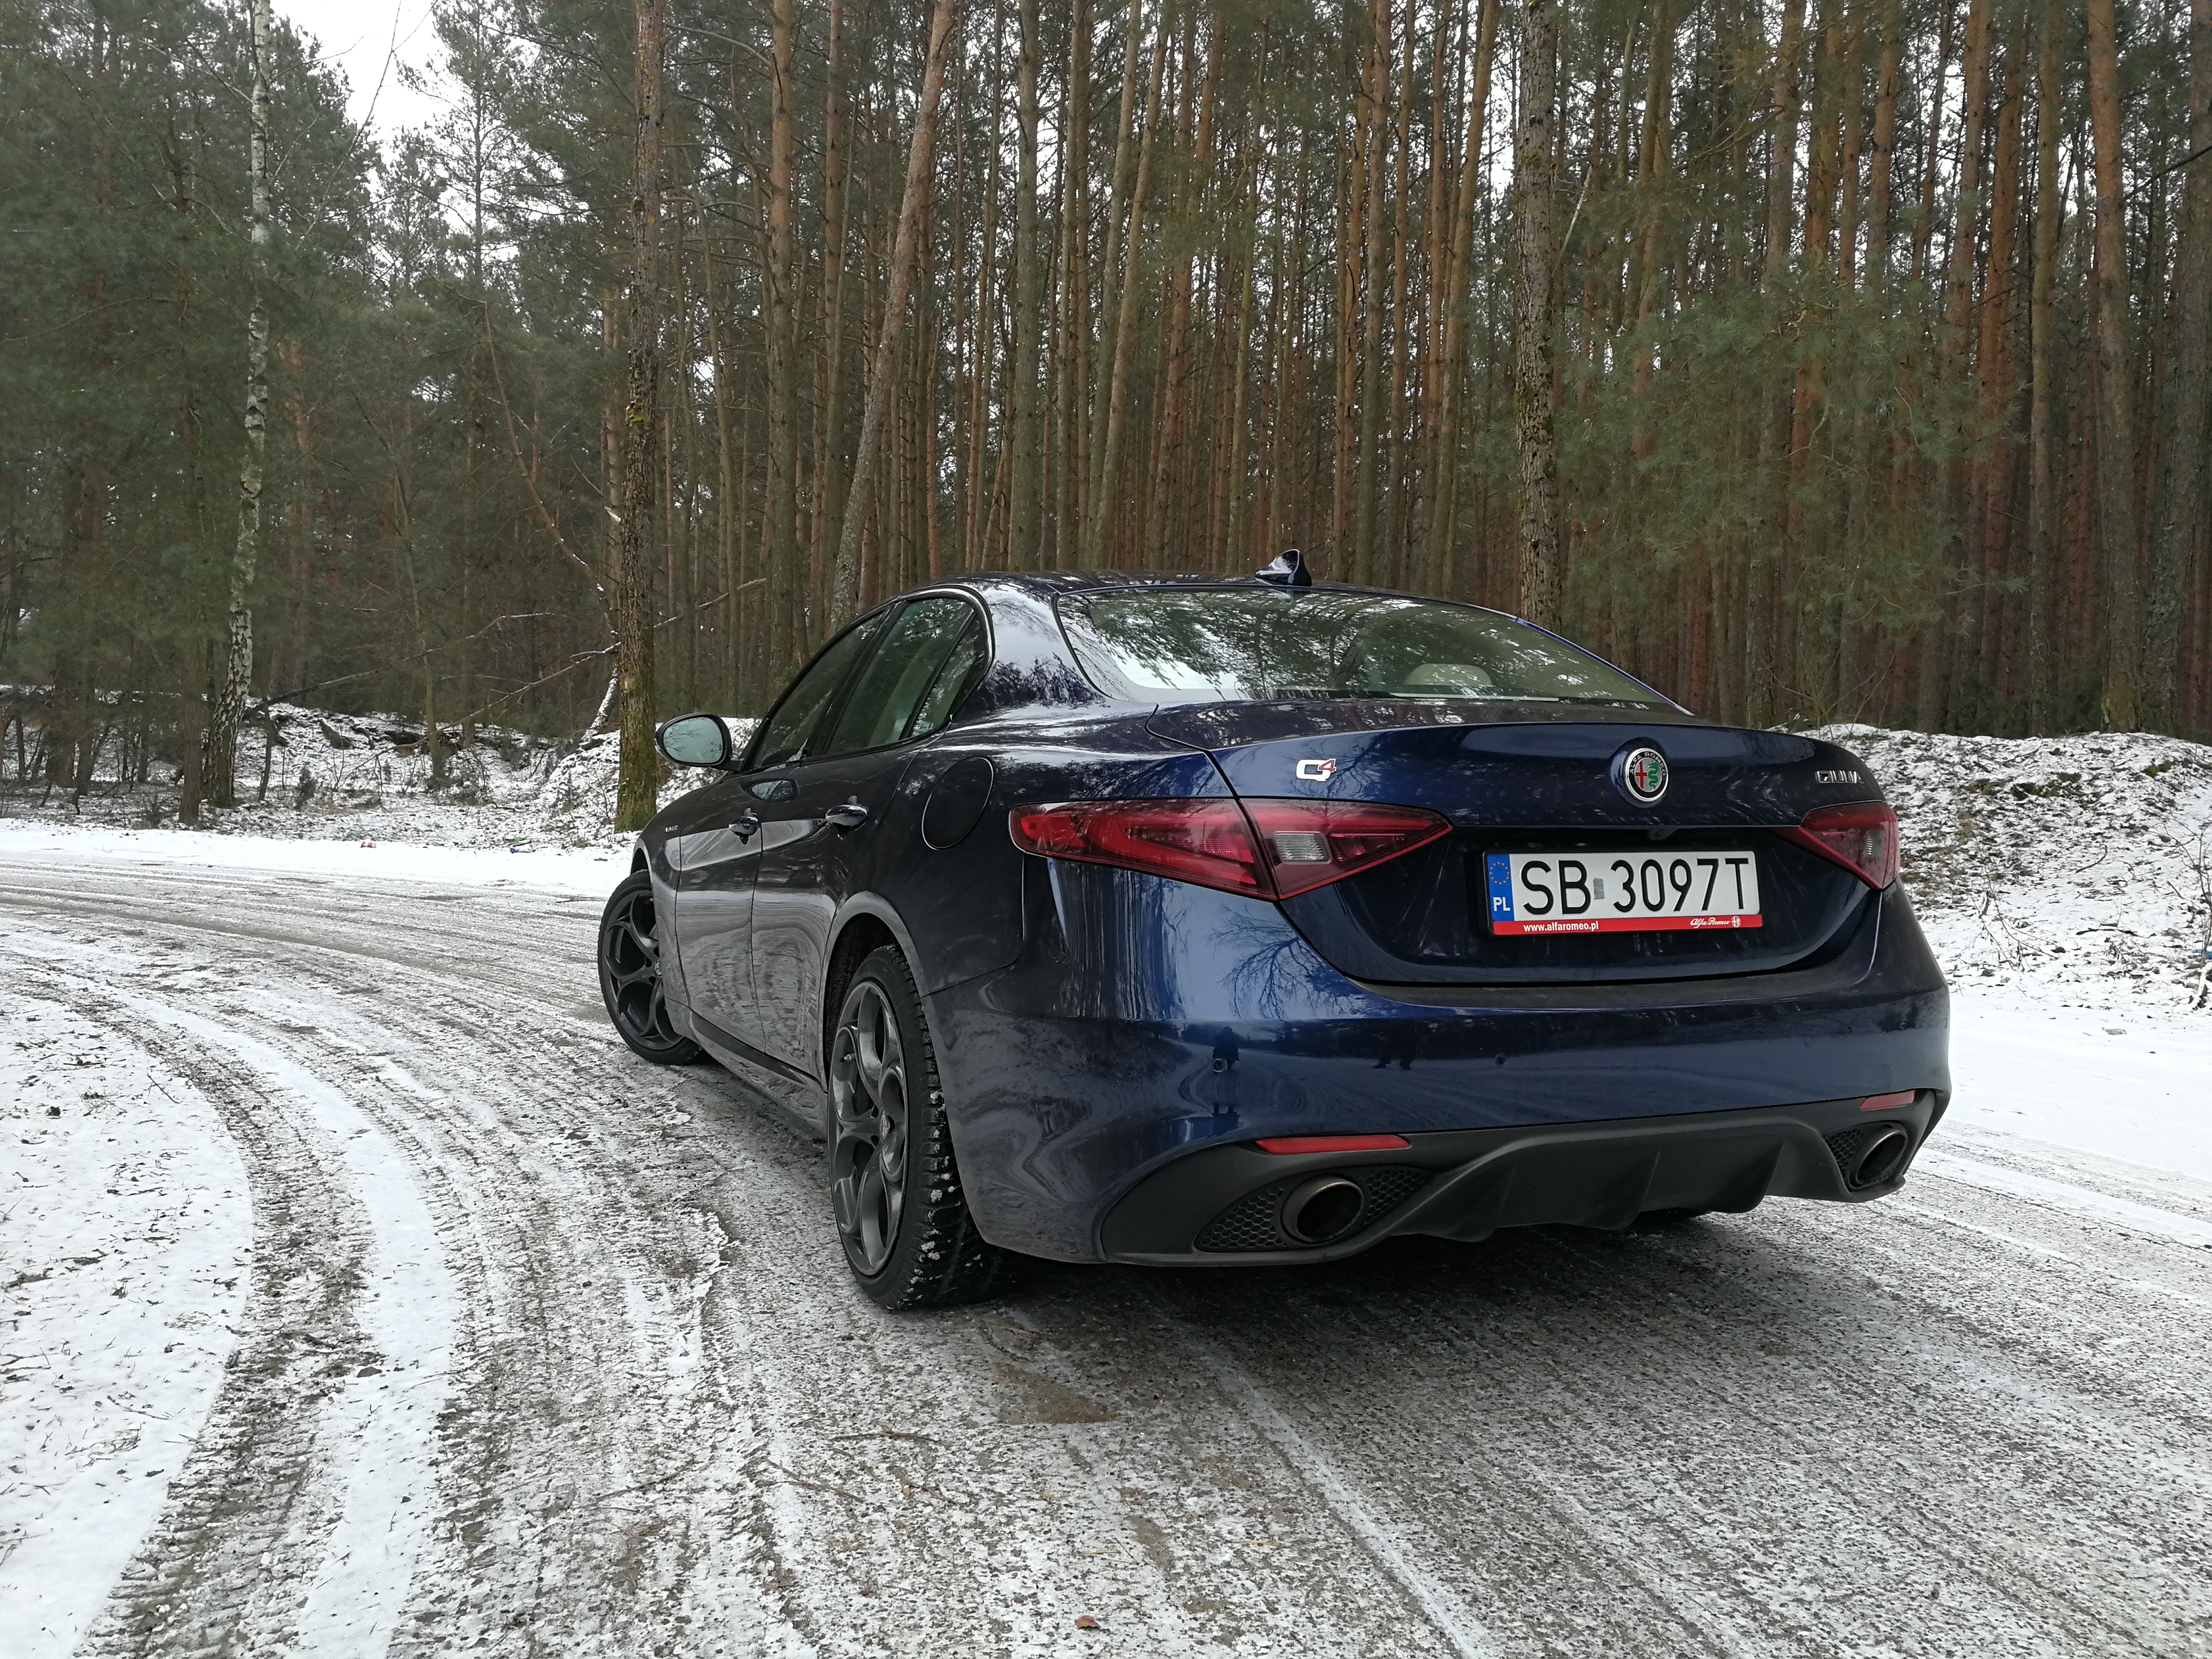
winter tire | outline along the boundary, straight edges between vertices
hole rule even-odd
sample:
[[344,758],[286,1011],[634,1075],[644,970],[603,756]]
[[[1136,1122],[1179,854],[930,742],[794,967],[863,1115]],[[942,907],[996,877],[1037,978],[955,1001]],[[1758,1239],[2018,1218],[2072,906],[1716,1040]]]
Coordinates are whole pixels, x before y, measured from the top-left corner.
[[866,1295],[889,1310],[955,1305],[984,1297],[1005,1280],[1007,1255],[981,1238],[965,1206],[928,1030],[910,972],[898,951],[885,945],[865,957],[844,988],[831,1036],[829,1066],[830,1187],[837,1230],[850,1268]]
[[658,1065],[688,1064],[704,1057],[699,1046],[678,1032],[672,1023],[664,989],[655,902],[650,875],[640,870],[618,885],[605,906],[599,932],[598,963],[603,997],[610,1018],[626,1045],[641,1058]]

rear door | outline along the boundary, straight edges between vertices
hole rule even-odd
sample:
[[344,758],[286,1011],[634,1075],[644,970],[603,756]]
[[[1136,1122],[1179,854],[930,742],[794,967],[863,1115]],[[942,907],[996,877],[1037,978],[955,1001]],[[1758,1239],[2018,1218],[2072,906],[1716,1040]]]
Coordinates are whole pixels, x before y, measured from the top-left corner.
[[787,788],[785,762],[805,754],[838,703],[839,695],[864,656],[875,631],[872,623],[853,629],[829,644],[776,703],[738,776],[713,786],[710,810],[682,837],[671,837],[671,859],[677,867],[677,941],[684,991],[693,1012],[750,1048],[762,1047],[763,1020],[753,988],[752,928],[756,882],[768,834],[766,817],[781,811],[773,799]]
[[981,662],[982,621],[974,604],[951,596],[927,596],[903,602],[878,619],[864,662],[811,741],[760,781],[788,787],[788,798],[759,806],[763,824],[752,922],[752,985],[761,1021],[760,1048],[795,1068],[819,1076],[823,984],[832,928],[845,898],[875,885],[878,863],[901,852],[886,844],[882,826],[901,775],[921,743],[941,726]]

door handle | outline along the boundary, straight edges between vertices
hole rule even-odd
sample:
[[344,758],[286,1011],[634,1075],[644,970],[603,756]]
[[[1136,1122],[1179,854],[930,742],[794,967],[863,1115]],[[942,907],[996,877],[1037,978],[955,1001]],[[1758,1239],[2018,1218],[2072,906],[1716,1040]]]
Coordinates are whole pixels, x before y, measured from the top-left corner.
[[823,813],[825,822],[844,830],[854,830],[866,822],[869,815],[866,808],[856,801],[848,802],[829,809]]
[[729,826],[730,830],[742,840],[748,840],[761,829],[762,821],[757,814],[748,811]]

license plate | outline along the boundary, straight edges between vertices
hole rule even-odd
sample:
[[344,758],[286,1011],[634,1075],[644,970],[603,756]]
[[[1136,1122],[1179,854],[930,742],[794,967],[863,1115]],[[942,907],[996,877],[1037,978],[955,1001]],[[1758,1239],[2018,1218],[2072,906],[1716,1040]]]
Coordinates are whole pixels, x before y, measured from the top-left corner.
[[1761,923],[1757,858],[1751,851],[1705,850],[1674,853],[1601,854],[1486,854],[1487,913],[1492,933],[1501,935],[1758,928]]

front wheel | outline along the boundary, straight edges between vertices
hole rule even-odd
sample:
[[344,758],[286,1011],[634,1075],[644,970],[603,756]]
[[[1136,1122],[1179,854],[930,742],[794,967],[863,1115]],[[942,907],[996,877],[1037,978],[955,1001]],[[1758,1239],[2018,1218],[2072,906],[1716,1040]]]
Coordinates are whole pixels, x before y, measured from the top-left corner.
[[599,933],[598,964],[604,1000],[611,1019],[626,1045],[641,1057],[659,1065],[688,1064],[703,1058],[703,1049],[673,1028],[667,1006],[661,974],[661,939],[650,874],[640,870],[618,884],[605,908]]
[[982,1298],[1005,1280],[1008,1256],[981,1237],[969,1214],[955,1158],[930,1036],[910,972],[898,951],[885,945],[865,958],[848,983],[832,1034],[830,1061],[831,1193],[837,1230],[851,1270],[866,1294],[889,1310],[950,1305]]

